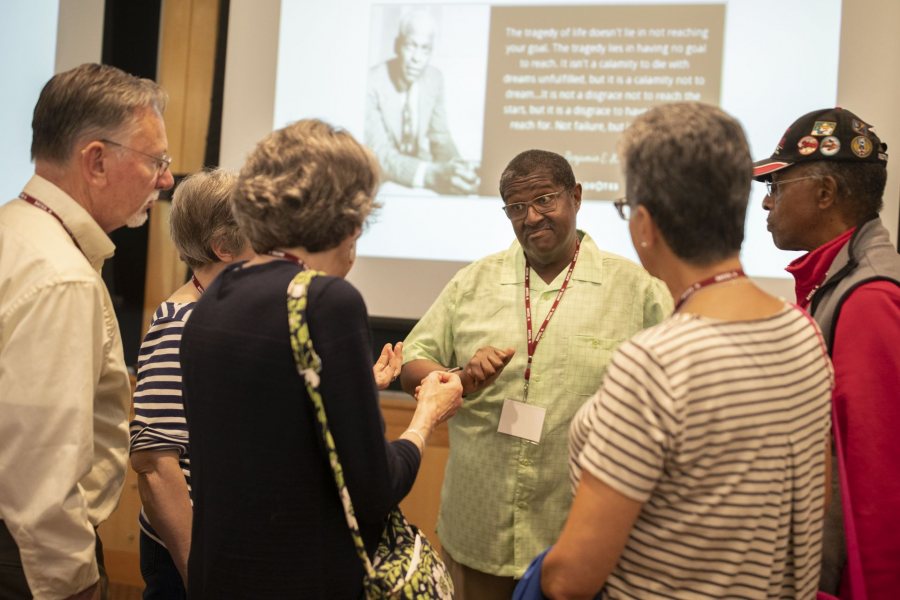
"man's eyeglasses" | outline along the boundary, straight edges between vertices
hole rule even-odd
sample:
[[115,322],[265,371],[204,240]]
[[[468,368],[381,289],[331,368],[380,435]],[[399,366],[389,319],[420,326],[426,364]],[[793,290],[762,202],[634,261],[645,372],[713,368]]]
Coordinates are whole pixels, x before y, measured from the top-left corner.
[[157,169],[156,177],[161,177],[169,167],[172,161],[172,158],[166,154],[159,156],[155,156],[108,139],[100,139],[99,142],[110,144],[142,155],[153,160]]
[[622,197],[615,200],[614,199],[613,204],[619,215],[622,219],[627,221],[630,220],[631,206],[628,201],[627,197]]
[[523,220],[526,217],[529,207],[533,207],[539,214],[546,214],[551,212],[556,209],[558,202],[559,195],[568,190],[564,189],[537,197],[530,201],[513,203],[504,205],[502,208],[508,218],[513,221]]
[[786,184],[811,179],[818,179],[820,176],[806,176],[792,179],[775,181],[771,180],[765,182],[767,195],[771,197],[775,197],[781,194],[779,187]]

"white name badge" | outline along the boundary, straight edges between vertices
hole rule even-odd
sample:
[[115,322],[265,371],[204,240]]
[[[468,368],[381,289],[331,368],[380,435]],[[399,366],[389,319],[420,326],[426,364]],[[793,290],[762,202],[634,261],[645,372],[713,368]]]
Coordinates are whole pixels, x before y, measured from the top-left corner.
[[536,444],[540,441],[546,409],[541,407],[530,405],[511,399],[505,399],[500,417],[498,432],[522,438]]

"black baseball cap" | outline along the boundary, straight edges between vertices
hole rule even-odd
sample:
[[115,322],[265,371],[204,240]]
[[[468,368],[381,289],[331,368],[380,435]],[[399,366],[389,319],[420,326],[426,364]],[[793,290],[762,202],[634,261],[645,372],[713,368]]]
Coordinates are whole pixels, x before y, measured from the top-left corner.
[[816,110],[803,115],[788,127],[774,151],[771,157],[754,163],[753,178],[758,181],[768,181],[773,173],[798,163],[817,161],[828,161],[888,164],[887,145],[880,140],[874,131],[874,127],[861,119],[849,110],[837,107]]

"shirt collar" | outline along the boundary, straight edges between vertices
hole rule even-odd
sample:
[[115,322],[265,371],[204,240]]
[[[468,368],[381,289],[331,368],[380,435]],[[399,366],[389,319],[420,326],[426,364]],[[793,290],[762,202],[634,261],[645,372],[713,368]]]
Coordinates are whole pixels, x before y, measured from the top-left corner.
[[[599,258],[599,249],[588,234],[581,230],[576,230],[581,240],[581,249],[571,279],[588,282],[597,283],[602,283],[602,267]],[[525,261],[524,250],[516,239],[504,254],[500,278],[500,284],[523,284],[525,276]],[[561,285],[567,269],[563,269],[554,281],[548,285],[548,289],[558,289]],[[532,282],[543,281],[538,277],[532,277]]]
[[96,222],[87,211],[68,194],[50,181],[38,175],[33,175],[24,188],[25,193],[41,201],[53,210],[71,231],[92,267],[99,272],[105,260],[109,258],[114,254],[115,246],[109,237]]
[[814,293],[827,277],[830,268],[836,256],[852,236],[856,228],[854,227],[828,242],[791,262],[785,269],[795,278],[795,291],[798,305],[804,308],[808,306]]

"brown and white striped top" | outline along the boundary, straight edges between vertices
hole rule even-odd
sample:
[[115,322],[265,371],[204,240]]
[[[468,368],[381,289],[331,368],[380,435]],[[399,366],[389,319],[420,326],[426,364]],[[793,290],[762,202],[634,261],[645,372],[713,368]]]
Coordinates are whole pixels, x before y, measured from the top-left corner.
[[583,469],[628,497],[644,504],[617,566],[603,590],[603,598],[814,598],[818,580],[825,481],[825,443],[830,427],[830,399],[834,376],[817,328],[801,310],[788,306],[773,316],[761,320],[727,322],[681,313],[640,333],[617,349],[600,390],[578,412],[570,428],[570,476],[575,489]]

